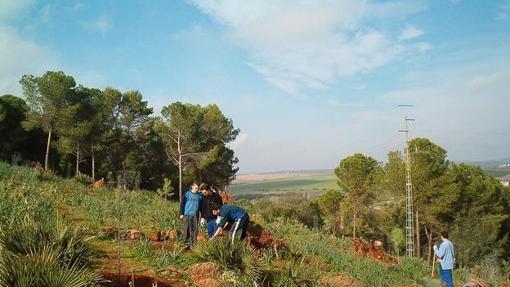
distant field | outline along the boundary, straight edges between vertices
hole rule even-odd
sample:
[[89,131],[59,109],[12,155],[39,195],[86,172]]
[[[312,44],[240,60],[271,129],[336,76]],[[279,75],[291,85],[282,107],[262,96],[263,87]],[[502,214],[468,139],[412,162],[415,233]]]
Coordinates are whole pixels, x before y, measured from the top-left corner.
[[[229,188],[233,195],[239,198],[244,198],[249,199],[268,196],[279,196],[293,194],[307,194],[314,197],[332,189],[340,189],[337,184],[337,180],[332,171],[308,172],[288,172],[241,175],[231,184]],[[496,177],[501,177],[510,174],[510,168],[484,168],[483,170],[489,175]]]
[[483,168],[483,171],[487,174],[496,177],[502,177],[506,175],[510,174],[510,168]]
[[240,198],[255,198],[260,196],[281,195],[292,193],[308,193],[315,196],[328,190],[339,188],[336,182],[336,177],[330,172],[322,172],[320,173],[295,173],[289,174],[283,173],[263,174],[240,176],[238,178],[234,183],[230,185],[230,190],[232,194]]

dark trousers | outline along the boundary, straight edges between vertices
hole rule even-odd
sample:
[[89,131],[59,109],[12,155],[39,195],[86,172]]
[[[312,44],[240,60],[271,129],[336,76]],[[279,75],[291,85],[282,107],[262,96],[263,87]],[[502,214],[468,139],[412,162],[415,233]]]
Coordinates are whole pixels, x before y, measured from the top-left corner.
[[217,228],[216,219],[217,218],[210,218],[208,219],[207,220],[207,230],[209,238],[211,238],[214,234]]
[[186,246],[193,246],[195,245],[197,241],[198,231],[198,216],[194,216],[184,215],[183,220],[183,239]]
[[452,270],[450,269],[442,269],[440,265],[439,267],[439,272],[440,278],[442,283],[444,283],[446,287],[454,287],[452,274]]
[[247,229],[250,221],[248,216],[246,216],[246,217],[236,221],[234,221],[231,231],[232,242],[234,241],[236,237],[238,237],[242,240],[246,238]]

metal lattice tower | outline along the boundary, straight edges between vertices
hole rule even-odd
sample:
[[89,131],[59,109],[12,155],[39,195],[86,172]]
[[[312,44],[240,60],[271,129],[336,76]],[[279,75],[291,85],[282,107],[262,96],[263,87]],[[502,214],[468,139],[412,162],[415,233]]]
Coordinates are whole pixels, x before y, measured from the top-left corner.
[[408,121],[414,121],[414,119],[408,118],[406,115],[405,120],[405,130],[400,130],[400,132],[404,132],[406,136],[405,158],[406,180],[406,257],[414,257],[415,253],[414,218],[413,199],[413,195],[412,194],[413,190],[411,178],[411,159],[409,147],[409,134]]

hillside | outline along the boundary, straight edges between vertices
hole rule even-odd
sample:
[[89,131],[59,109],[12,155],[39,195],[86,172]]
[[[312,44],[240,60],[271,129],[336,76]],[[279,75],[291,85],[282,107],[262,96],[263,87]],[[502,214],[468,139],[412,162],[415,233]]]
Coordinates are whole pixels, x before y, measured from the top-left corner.
[[244,175],[237,176],[235,181],[229,187],[231,192],[238,198],[244,198],[249,199],[270,196],[279,196],[287,194],[306,194],[310,197],[318,196],[328,190],[338,190],[337,180],[333,172],[329,171],[303,171],[287,172],[267,173]]
[[[271,247],[258,250],[241,246],[224,246],[225,241],[219,240],[201,244],[191,253],[185,253],[179,238],[174,236],[180,228],[180,223],[177,219],[177,204],[158,197],[153,193],[144,191],[135,192],[103,188],[94,190],[74,180],[62,179],[43,171],[34,172],[28,168],[14,167],[0,163],[0,222],[2,230],[15,230],[25,221],[32,222],[26,226],[42,225],[49,229],[56,228],[55,222],[65,222],[65,230],[72,229],[84,236],[84,244],[91,249],[90,262],[86,264],[93,272],[109,279],[120,280],[136,279],[136,286],[149,286],[142,283],[143,277],[159,278],[159,286],[184,286],[193,282],[202,286],[218,286],[204,279],[215,279],[215,284],[228,283],[232,286],[251,286],[254,278],[264,286],[341,286],[401,286],[430,283],[427,268],[421,261],[402,259],[398,265],[379,262],[368,257],[356,255],[352,250],[352,243],[349,239],[333,238],[314,232],[300,224],[289,222],[283,219],[273,222],[266,222],[252,210],[252,218],[275,238]],[[164,241],[150,241],[143,239],[142,233],[150,237],[161,231],[165,232],[171,236]],[[222,248],[232,248],[241,254],[239,259],[226,258]],[[213,271],[202,270],[204,266],[214,266]],[[25,241],[19,240],[18,245]]]

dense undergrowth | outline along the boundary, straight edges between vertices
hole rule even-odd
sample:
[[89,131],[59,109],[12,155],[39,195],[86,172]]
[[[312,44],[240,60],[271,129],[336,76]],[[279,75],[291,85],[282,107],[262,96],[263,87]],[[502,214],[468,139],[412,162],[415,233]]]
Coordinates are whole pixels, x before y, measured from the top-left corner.
[[[147,191],[128,191],[106,188],[94,190],[74,180],[63,179],[46,172],[34,172],[28,168],[13,167],[0,162],[0,286],[92,286],[101,284],[97,272],[99,267],[91,263],[97,252],[89,242],[99,241],[112,246],[119,243],[120,234],[130,229],[140,230],[148,234],[157,230],[171,230],[180,229],[180,223],[177,219],[178,205]],[[276,237],[285,239],[287,247],[278,251],[271,248],[264,250],[256,250],[242,243],[230,243],[227,239],[200,243],[193,253],[186,253],[178,238],[172,240],[172,249],[151,247],[149,241],[141,239],[139,243],[128,248],[127,255],[162,274],[170,267],[183,270],[199,262],[212,262],[222,267],[224,271],[223,281],[229,286],[253,286],[255,281],[260,286],[318,286],[324,276],[343,274],[355,279],[362,286],[403,286],[415,284],[426,286],[436,286],[429,276],[431,270],[424,261],[403,258],[397,267],[355,255],[352,251],[352,242],[347,238],[337,238],[315,231],[298,222],[282,218],[269,220],[251,209],[252,218]],[[472,275],[496,282],[505,275],[490,273],[491,265],[456,271],[456,280],[465,280]],[[113,238],[105,236],[100,231],[105,225],[119,231],[118,235]]]

